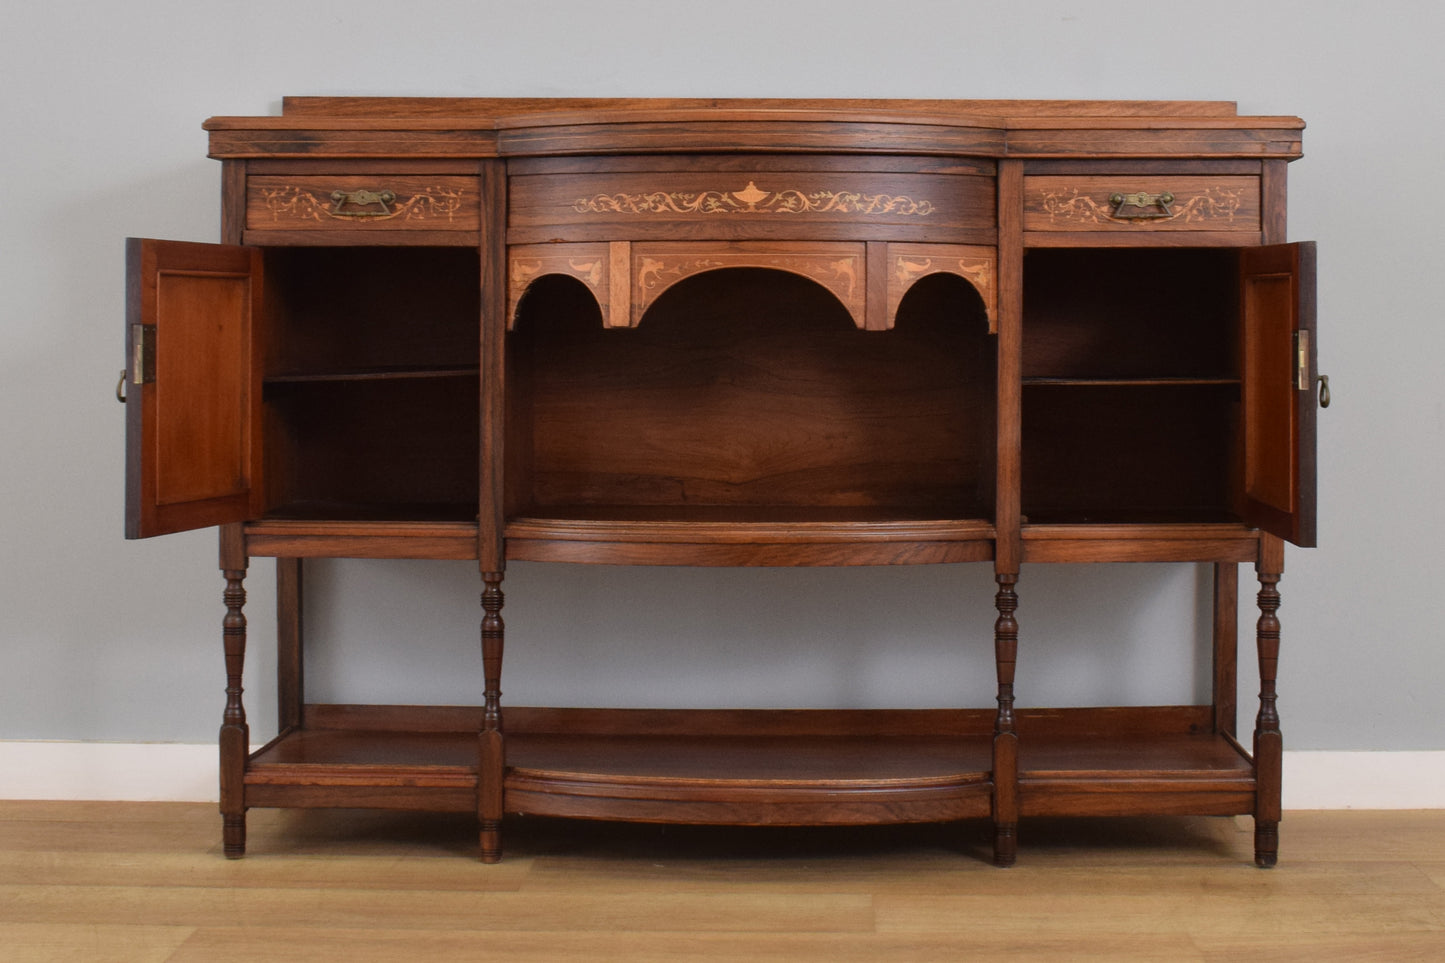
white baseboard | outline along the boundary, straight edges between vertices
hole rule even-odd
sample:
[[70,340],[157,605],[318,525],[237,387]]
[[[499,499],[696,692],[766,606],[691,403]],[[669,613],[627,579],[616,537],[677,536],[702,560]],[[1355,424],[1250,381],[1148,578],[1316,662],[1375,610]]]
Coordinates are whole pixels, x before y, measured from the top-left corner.
[[[20,741],[0,741],[0,799],[167,801],[214,802],[218,800],[217,751],[215,745]],[[1445,751],[1356,752],[1352,751],[1298,751],[1285,753],[1283,802],[1285,809],[1445,809]]]
[[1282,806],[1286,809],[1445,809],[1445,751],[1287,751],[1284,755]]
[[116,743],[39,741],[0,741],[0,799],[159,801],[218,802],[218,748],[209,744],[149,743],[134,744]]

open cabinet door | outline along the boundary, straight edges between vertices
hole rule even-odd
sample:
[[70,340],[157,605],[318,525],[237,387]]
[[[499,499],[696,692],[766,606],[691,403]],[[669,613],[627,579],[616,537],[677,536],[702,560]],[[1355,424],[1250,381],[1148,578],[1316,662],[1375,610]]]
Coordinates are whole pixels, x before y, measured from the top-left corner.
[[127,431],[126,538],[140,538],[240,521],[255,515],[260,393],[253,345],[261,303],[261,252],[252,248],[129,238],[127,242],[126,409]]
[[1305,548],[1316,543],[1316,261],[1313,241],[1245,249],[1241,253],[1241,296],[1243,355],[1242,403],[1244,420],[1243,509],[1246,523]]

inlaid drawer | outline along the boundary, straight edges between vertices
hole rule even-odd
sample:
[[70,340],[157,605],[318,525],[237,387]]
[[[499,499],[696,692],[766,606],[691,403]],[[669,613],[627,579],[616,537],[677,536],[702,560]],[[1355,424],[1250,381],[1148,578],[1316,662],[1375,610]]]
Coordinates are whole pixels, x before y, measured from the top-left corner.
[[305,175],[298,176],[276,175],[253,175],[247,179],[246,230],[251,231],[392,231],[397,230],[475,232],[479,230],[479,190],[475,177],[452,175]]
[[509,241],[516,244],[552,241],[722,239],[917,240],[992,244],[997,227],[995,187],[993,176],[907,171],[781,169],[773,165],[750,169],[736,163],[716,169],[553,173],[513,175],[509,180]]
[[1254,176],[1187,176],[1124,173],[1116,175],[1043,175],[1024,178],[1024,230],[1030,232],[1134,232],[1145,231],[1254,233],[1260,230],[1260,180]]

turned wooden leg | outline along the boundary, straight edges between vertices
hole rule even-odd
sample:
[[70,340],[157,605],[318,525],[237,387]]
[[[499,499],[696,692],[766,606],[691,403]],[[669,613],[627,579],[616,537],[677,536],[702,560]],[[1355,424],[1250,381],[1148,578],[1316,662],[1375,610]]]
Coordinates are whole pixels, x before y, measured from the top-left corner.
[[1277,587],[1283,569],[1283,543],[1273,536],[1265,535],[1261,538],[1260,560],[1257,566],[1260,589],[1258,596],[1257,642],[1261,688],[1259,709],[1254,731],[1254,755],[1256,770],[1255,859],[1257,866],[1267,868],[1276,865],[1278,854],[1278,827],[1282,814],[1282,738],[1277,708],[1276,685],[1281,629],[1276,613],[1282,602]]
[[244,776],[249,749],[249,733],[242,697],[242,681],[247,634],[246,618],[243,611],[246,595],[243,585],[247,564],[242,537],[237,526],[226,526],[221,534],[221,566],[226,583],[224,602],[227,610],[223,622],[223,642],[227,681],[225,710],[219,736],[220,766],[220,810],[223,817],[223,851],[228,858],[239,858],[244,854],[246,842],[246,814]]
[[478,801],[481,858],[483,862],[495,863],[501,860],[501,823],[504,812],[504,791],[505,755],[503,739],[500,680],[504,646],[504,625],[501,614],[504,598],[501,588],[503,572],[484,572],[483,576],[484,586],[482,597],[483,615],[481,635],[485,681],[484,711],[479,750]]
[[1014,587],[1018,574],[1000,573],[995,576],[999,587],[996,597],[997,618],[995,626],[996,667],[998,683],[997,710],[993,746],[993,818],[995,830],[994,861],[997,866],[1013,866],[1017,856],[1018,794],[1018,740],[1015,728],[1014,705],[1014,680],[1017,648],[1018,626],[1014,616],[1018,603]]

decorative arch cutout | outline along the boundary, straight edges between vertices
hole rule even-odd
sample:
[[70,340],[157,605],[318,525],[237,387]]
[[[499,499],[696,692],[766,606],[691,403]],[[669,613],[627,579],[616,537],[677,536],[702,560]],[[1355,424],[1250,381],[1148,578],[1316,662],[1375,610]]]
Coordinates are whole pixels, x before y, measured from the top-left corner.
[[818,284],[834,296],[848,312],[859,329],[865,328],[867,282],[865,249],[862,243],[821,243],[748,245],[740,244],[679,244],[636,246],[632,260],[632,297],[631,320],[635,327],[649,306],[665,291],[686,278],[710,271],[734,268],[762,268],[782,271],[806,278]]
[[887,247],[887,292],[886,323],[889,328],[894,323],[899,306],[909,289],[924,277],[940,273],[957,275],[977,290],[983,302],[991,333],[997,333],[997,256],[994,248],[981,246],[934,244],[905,244],[889,243]]
[[[515,246],[509,249],[507,329],[514,330],[519,305],[530,286],[542,276],[562,275],[578,279],[596,297],[605,327],[629,327],[626,295],[629,272],[626,256],[627,242],[586,244],[552,244]],[[619,253],[622,261],[620,286],[615,284],[617,265],[613,262]]]
[[993,247],[968,245],[879,242],[610,242],[519,245],[509,249],[507,327],[514,328],[521,298],[540,276],[562,275],[578,279],[595,296],[606,328],[637,327],[648,307],[665,291],[685,279],[701,273],[728,268],[765,268],[796,274],[819,284],[840,302],[860,330],[891,330],[898,308],[908,290],[923,277],[939,273],[954,274],[973,286],[983,300],[991,333],[997,330],[997,254]]

